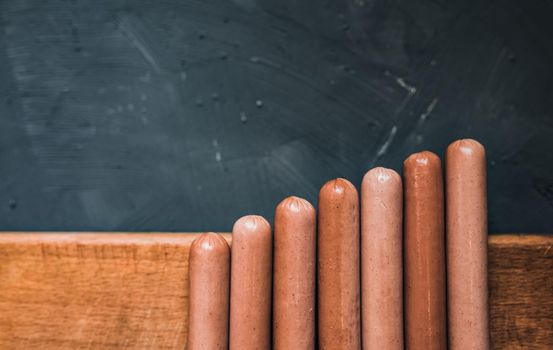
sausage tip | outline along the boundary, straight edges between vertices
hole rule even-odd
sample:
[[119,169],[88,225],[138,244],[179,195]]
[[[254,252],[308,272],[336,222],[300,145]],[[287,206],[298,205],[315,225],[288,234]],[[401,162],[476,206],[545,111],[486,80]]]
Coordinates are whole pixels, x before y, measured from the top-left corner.
[[202,234],[193,241],[190,249],[192,253],[197,253],[218,251],[222,252],[229,251],[229,246],[226,240],[220,235],[212,232]]
[[423,151],[417,153],[411,154],[404,162],[404,167],[414,167],[412,166],[419,167],[430,166],[434,164],[440,164],[440,159],[435,153],[428,151]]
[[477,141],[473,139],[462,139],[453,142],[448,146],[447,151],[447,155],[450,156],[457,154],[461,156],[474,157],[485,157],[485,149],[483,145]]
[[306,211],[309,212],[314,212],[314,208],[309,201],[299,197],[294,196],[290,196],[281,201],[278,207],[281,209],[289,211],[294,213],[298,213]]
[[381,167],[377,167],[370,170],[364,175],[363,179],[363,183],[376,183],[374,182],[381,183],[401,183],[401,178],[397,172],[392,169]]
[[266,219],[261,216],[257,215],[248,215],[242,217],[235,222],[233,229],[233,233],[238,232],[252,232],[252,233],[260,231],[270,231],[270,225]]
[[345,197],[353,195],[357,196],[357,191],[354,185],[349,181],[343,178],[336,178],[325,183],[320,191],[320,197],[326,196],[335,197]]

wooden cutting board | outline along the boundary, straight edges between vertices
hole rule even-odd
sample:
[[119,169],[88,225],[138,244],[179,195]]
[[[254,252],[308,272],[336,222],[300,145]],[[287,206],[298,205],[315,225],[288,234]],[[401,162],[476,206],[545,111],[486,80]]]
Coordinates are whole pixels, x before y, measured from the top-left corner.
[[[0,349],[184,349],[186,345],[188,289],[188,251],[195,234],[56,233],[0,233]],[[492,349],[553,349],[553,236],[525,235],[494,235],[489,237],[489,267]]]

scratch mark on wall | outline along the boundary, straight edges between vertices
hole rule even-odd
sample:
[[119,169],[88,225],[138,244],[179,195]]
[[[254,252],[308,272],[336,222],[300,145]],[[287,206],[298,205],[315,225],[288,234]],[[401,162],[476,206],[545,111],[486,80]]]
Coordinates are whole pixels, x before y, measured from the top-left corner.
[[387,69],[384,73],[384,74],[389,77],[393,77],[396,83],[401,87],[407,91],[410,95],[414,95],[417,91],[416,87],[407,83],[407,82],[404,78],[397,76],[396,76],[389,71]]
[[426,110],[421,114],[420,119],[421,122],[424,122],[432,112],[436,106],[439,100],[438,98],[434,98],[428,106]]
[[371,164],[371,167],[375,165],[376,161],[382,156],[385,155],[389,147],[393,141],[397,132],[397,127],[395,124],[391,129],[386,139],[379,148]]
[[138,37],[133,29],[130,19],[126,17],[122,17],[120,21],[120,25],[119,27],[121,31],[133,46],[140,52],[143,57],[154,70],[158,73],[160,72],[160,68],[154,57],[148,48],[146,43],[142,39]]
[[396,81],[398,84],[400,86],[410,93],[411,94],[415,94],[417,90],[416,87],[409,85],[404,79],[400,77],[396,77]]

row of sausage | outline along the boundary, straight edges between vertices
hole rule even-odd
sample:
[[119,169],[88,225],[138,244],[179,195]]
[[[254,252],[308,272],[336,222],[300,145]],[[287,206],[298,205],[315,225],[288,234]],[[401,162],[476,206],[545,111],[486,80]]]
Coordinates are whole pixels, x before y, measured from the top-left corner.
[[351,182],[340,178],[329,181],[321,188],[318,201],[318,213],[308,201],[297,197],[285,198],[276,208],[273,234],[270,224],[262,217],[253,215],[242,217],[233,226],[231,249],[223,236],[213,233],[203,234],[192,243],[189,260],[190,276],[188,349],[283,350],[323,349],[328,350],[387,349],[488,349],[486,161],[484,148],[477,141],[467,139],[454,142],[447,148],[445,163],[445,186],[440,157],[428,151],[413,154],[404,161],[403,178],[391,169],[375,168],[367,172],[362,181],[360,196]]

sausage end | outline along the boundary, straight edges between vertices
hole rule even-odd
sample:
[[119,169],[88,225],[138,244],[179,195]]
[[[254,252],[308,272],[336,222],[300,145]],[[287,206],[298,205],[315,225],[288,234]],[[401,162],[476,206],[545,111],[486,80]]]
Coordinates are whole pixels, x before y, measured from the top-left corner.
[[420,152],[411,154],[404,162],[404,166],[407,167],[418,166],[422,167],[430,165],[434,163],[439,163],[440,159],[435,153],[428,151],[422,151]]
[[326,197],[331,198],[344,198],[353,197],[357,198],[358,196],[357,190],[353,184],[349,181],[345,179],[341,178],[336,178],[325,183],[321,189],[319,195],[319,202]]
[[370,170],[364,175],[363,180],[363,184],[382,183],[401,183],[401,178],[397,172],[392,169],[381,167],[377,167]]
[[294,196],[290,196],[281,201],[276,210],[284,210],[292,213],[313,212],[314,214],[315,210],[313,206],[312,206],[310,202],[302,198]]
[[259,234],[261,233],[270,235],[271,228],[269,223],[266,219],[261,216],[257,215],[248,215],[242,217],[236,221],[233,227],[233,234]]
[[485,156],[485,149],[483,145],[477,141],[473,139],[462,139],[454,142],[449,145],[447,149],[447,156],[450,157],[455,156],[459,157],[484,158]]
[[208,232],[201,235],[193,241],[190,250],[190,254],[229,254],[230,250],[229,246],[226,240],[220,235],[212,232]]

